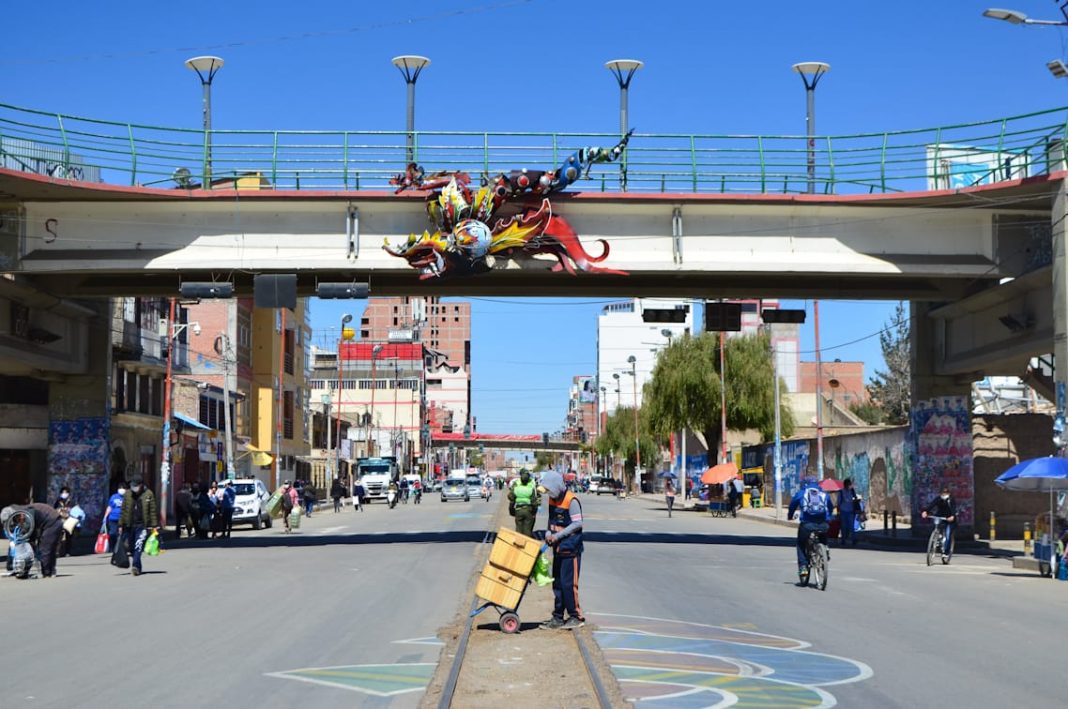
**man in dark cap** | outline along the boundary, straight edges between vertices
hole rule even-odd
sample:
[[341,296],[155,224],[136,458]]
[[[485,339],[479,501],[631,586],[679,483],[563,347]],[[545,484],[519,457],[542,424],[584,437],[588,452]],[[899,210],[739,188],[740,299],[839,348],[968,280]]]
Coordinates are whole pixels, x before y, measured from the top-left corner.
[[130,481],[130,491],[124,496],[120,520],[120,531],[123,535],[125,542],[129,544],[132,556],[131,574],[138,577],[142,571],[141,556],[150,531],[159,532],[159,516],[158,507],[153,493],[144,486],[142,475],[134,475]]
[[5,523],[17,511],[24,511],[32,515],[34,524],[31,541],[34,542],[40,555],[40,560],[42,577],[47,578],[55,576],[57,551],[62,537],[63,527],[63,520],[58,511],[49,505],[41,503],[33,503],[23,506],[14,506],[6,507],[0,515],[0,522]]

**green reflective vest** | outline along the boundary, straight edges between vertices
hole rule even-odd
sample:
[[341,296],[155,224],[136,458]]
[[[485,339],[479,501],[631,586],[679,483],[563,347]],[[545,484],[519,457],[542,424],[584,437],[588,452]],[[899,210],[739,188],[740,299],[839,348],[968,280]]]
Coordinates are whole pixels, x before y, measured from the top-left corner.
[[520,480],[516,482],[513,489],[515,498],[515,503],[516,507],[532,505],[532,499],[536,490],[536,484],[532,478],[525,486]]

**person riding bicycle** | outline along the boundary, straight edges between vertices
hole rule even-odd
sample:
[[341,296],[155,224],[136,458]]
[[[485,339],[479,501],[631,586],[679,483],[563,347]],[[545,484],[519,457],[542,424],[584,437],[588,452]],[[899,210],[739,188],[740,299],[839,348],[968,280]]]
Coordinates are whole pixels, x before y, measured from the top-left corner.
[[942,518],[940,524],[943,528],[943,545],[942,554],[947,555],[952,547],[953,531],[956,525],[957,506],[948,488],[943,486],[940,492],[922,512],[921,516],[926,519],[929,513]]
[[829,522],[833,517],[833,506],[827,494],[821,490],[815,480],[808,479],[803,482],[801,489],[791,499],[788,510],[788,519],[793,519],[795,512],[800,508],[800,520],[796,545],[799,576],[804,577],[808,576],[807,541],[812,531],[818,534],[820,542],[826,545]]

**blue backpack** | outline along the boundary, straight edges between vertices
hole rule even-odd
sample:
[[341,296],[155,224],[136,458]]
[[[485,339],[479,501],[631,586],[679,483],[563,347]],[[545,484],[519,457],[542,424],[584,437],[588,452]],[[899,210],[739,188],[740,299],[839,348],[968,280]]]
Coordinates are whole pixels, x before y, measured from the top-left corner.
[[827,509],[826,496],[817,488],[813,487],[805,490],[801,502],[801,510],[806,516],[815,517],[826,516],[828,511]]

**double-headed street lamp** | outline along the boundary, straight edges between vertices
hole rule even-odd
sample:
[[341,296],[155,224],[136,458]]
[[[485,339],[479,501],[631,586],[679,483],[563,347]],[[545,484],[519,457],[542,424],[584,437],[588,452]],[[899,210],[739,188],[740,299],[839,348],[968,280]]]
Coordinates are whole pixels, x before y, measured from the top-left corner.
[[985,17],[999,20],[1003,20],[1015,25],[1027,24],[1032,25],[1057,26],[1064,26],[1068,25],[1068,6],[1061,2],[1060,9],[1065,18],[1063,21],[1041,20],[1030,19],[1027,15],[1019,11],[996,8],[991,8],[986,10],[982,13]]
[[633,392],[634,424],[635,428],[636,460],[635,474],[638,475],[640,483],[641,469],[640,446],[640,437],[637,394],[636,358],[634,355],[629,355],[627,361],[631,366],[631,370],[625,373],[632,376]]
[[807,107],[806,114],[807,140],[807,170],[808,174],[807,193],[815,193],[815,89],[821,77],[830,69],[830,65],[823,62],[811,61],[798,63],[792,66],[793,70],[801,76],[806,90]]
[[392,64],[396,66],[405,80],[407,87],[407,118],[406,125],[407,135],[406,139],[407,157],[407,162],[412,163],[415,159],[414,152],[415,88],[416,82],[423,69],[431,64],[429,58],[417,55],[403,55],[392,58]]
[[367,434],[367,445],[368,449],[367,456],[371,458],[374,454],[374,445],[371,438],[375,431],[375,393],[377,388],[376,373],[376,363],[377,357],[383,348],[383,344],[378,344],[373,346],[371,353],[371,389],[370,412],[370,417]]
[[203,122],[204,140],[203,181],[202,188],[211,189],[212,159],[211,118],[211,86],[215,75],[225,62],[217,56],[196,56],[185,61],[185,66],[196,72],[202,84]]
[[[341,437],[341,412],[343,396],[342,381],[342,343],[352,339],[355,333],[345,327],[352,319],[352,314],[344,314],[341,320],[341,326],[339,334],[337,357],[337,380],[338,402],[336,409],[337,420],[336,424],[334,476],[340,479]],[[329,417],[327,423],[328,429],[330,424]]]

